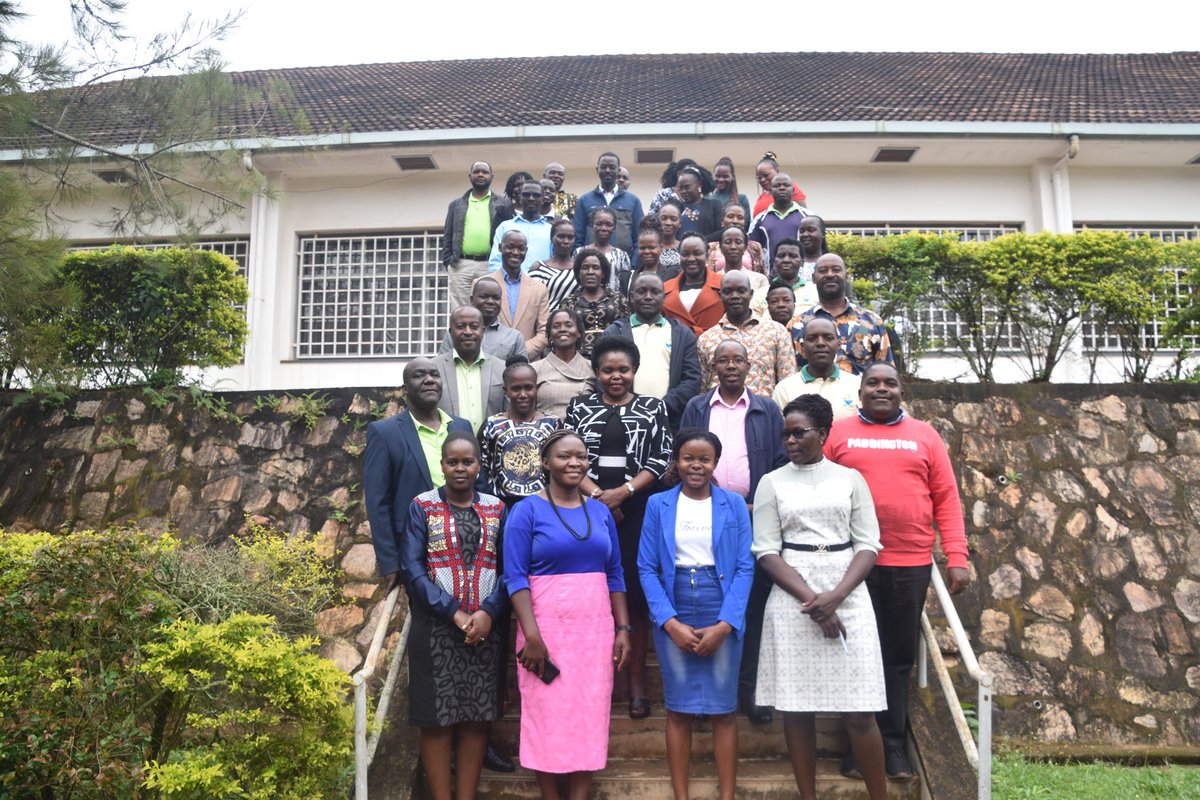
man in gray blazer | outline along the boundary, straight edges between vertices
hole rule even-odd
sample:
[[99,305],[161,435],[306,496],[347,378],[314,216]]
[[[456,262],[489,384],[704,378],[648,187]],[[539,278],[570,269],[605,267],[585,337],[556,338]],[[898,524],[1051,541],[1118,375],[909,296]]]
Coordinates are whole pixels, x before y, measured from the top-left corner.
[[439,407],[451,415],[461,417],[469,421],[473,430],[477,432],[488,417],[506,409],[507,402],[503,386],[504,364],[494,357],[488,357],[482,350],[484,326],[482,312],[473,306],[460,306],[451,313],[449,331],[453,347],[452,352],[438,355],[432,360],[438,370],[443,386]]
[[657,275],[643,273],[635,279],[630,289],[631,308],[635,311],[630,317],[617,319],[605,330],[605,334],[617,334],[633,339],[641,354],[641,365],[635,378],[634,389],[638,394],[650,394],[664,400],[672,430],[678,430],[680,418],[689,400],[699,393],[701,376],[697,350],[697,338],[689,327],[663,314],[662,309],[665,296],[663,283]]

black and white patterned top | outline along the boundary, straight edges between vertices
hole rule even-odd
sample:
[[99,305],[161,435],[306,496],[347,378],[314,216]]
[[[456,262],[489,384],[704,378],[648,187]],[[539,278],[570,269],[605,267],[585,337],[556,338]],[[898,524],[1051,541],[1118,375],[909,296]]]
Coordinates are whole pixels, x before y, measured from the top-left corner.
[[[669,465],[672,442],[672,436],[664,403],[654,396],[634,394],[634,399],[625,405],[618,406],[628,441],[626,470],[626,480],[631,480],[643,469],[650,471],[657,478],[661,478]],[[589,477],[596,480],[601,438],[609,411],[615,407],[603,402],[600,392],[573,398],[567,406],[564,426],[576,430],[582,437],[589,454]]]
[[539,261],[528,271],[529,276],[542,282],[548,289],[550,311],[556,310],[562,303],[578,286],[573,269],[561,269],[548,265],[543,261]]

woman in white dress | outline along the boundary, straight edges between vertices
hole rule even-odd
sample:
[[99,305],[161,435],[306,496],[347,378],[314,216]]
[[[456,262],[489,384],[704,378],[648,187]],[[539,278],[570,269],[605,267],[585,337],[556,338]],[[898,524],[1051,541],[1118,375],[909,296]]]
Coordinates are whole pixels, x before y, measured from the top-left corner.
[[883,800],[887,793],[882,740],[873,713],[886,707],[882,662],[873,608],[863,581],[874,564],[880,546],[878,525],[869,489],[859,472],[824,459],[822,449],[834,419],[829,402],[817,395],[802,395],[785,406],[783,436],[791,463],[762,477],[753,503],[754,555],[774,583],[765,610],[755,704],[774,707],[783,714],[786,741],[801,798],[815,800],[815,712],[840,713],[872,800]]

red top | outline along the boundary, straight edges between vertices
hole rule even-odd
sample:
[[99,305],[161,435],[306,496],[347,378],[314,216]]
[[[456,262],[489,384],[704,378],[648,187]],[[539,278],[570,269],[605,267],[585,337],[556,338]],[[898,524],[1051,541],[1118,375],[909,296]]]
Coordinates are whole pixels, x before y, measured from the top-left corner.
[[940,532],[942,549],[947,557],[949,567],[967,567],[968,551],[961,502],[947,448],[936,430],[928,424],[907,416],[893,425],[867,423],[857,416],[836,420],[824,448],[825,455],[836,463],[859,470],[867,482],[874,500],[883,548],[875,562],[882,566],[921,566],[931,563],[935,536]]
[[[753,208],[751,219],[766,210],[774,201],[773,195],[769,192],[763,192],[757,199]],[[802,189],[793,181],[793,200],[802,206],[806,205],[807,199],[806,195]]]

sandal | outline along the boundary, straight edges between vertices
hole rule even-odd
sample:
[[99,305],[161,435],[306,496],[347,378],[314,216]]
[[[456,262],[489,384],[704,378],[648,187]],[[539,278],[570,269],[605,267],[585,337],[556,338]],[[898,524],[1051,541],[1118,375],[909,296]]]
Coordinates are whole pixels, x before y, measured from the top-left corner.
[[631,719],[644,719],[648,717],[651,709],[650,702],[647,698],[637,697],[633,697],[629,702],[628,714]]

